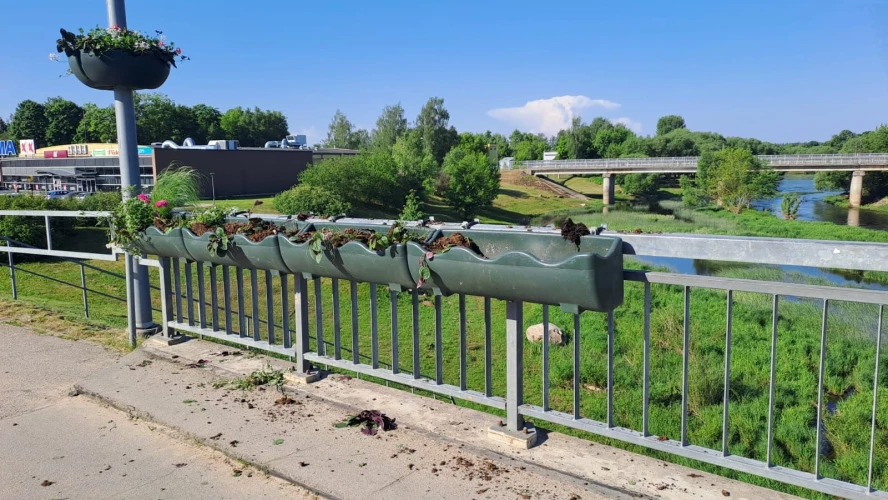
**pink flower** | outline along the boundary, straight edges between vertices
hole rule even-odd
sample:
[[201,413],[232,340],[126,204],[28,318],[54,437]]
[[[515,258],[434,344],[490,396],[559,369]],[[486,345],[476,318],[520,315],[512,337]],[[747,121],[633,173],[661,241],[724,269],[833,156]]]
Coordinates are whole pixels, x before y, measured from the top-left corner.
[[116,31],[120,30],[119,26],[115,24],[110,27],[111,30]]
[[426,257],[428,260],[432,260],[434,257],[434,253],[430,251],[426,253]]
[[138,200],[146,204],[150,202],[150,199],[148,195],[143,193],[137,196]]
[[166,45],[165,42],[161,41],[158,42],[158,47],[162,47],[161,48],[165,46]]
[[156,202],[155,205],[158,208],[163,208],[168,206],[168,204],[167,200],[160,200]]
[[181,48],[177,48],[175,51],[175,52],[177,55],[181,55],[182,51],[182,49]]

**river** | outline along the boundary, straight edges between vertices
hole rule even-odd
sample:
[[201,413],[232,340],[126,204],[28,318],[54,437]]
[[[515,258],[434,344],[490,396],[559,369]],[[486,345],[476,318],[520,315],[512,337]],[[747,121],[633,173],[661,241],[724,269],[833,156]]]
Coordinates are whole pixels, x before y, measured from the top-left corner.
[[[888,213],[865,210],[844,208],[823,201],[826,196],[842,194],[836,191],[821,192],[814,188],[813,177],[790,177],[782,180],[778,186],[778,197],[753,204],[756,209],[770,211],[782,219],[781,205],[783,194],[798,192],[802,197],[796,220],[805,221],[824,221],[842,225],[850,225],[881,230],[888,230]],[[776,268],[786,273],[789,280],[791,275],[802,276],[818,281],[825,280],[834,285],[888,291],[888,285],[864,280],[859,273],[795,266],[768,266],[707,261],[675,258],[639,257],[638,260],[652,265],[665,267],[677,273],[711,276],[719,274],[729,268],[745,268],[749,269],[765,267]]]

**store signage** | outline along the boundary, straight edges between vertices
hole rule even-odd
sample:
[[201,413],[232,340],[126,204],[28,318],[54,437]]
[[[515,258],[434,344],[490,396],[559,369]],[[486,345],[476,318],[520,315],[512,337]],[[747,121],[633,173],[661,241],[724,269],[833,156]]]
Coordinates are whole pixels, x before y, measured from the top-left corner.
[[68,145],[67,150],[68,156],[89,156],[89,148],[87,144],[80,144],[78,145]]
[[63,150],[59,151],[60,150],[56,150],[54,151],[44,151],[44,158],[67,158],[68,156],[68,152]]
[[149,146],[142,146],[138,147],[138,155],[143,156],[148,156],[152,155],[152,148]]
[[92,150],[92,156],[95,157],[102,157],[106,156],[106,150],[104,149],[96,149]]
[[19,140],[19,155],[23,157],[31,157],[35,156],[35,141],[32,139],[28,140]]
[[4,141],[0,140],[0,156],[17,156],[15,146],[13,141],[11,140]]

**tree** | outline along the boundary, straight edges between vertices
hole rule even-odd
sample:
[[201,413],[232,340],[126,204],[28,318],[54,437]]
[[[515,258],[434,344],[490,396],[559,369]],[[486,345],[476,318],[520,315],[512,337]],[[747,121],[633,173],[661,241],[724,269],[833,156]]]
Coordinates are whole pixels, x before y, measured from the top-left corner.
[[660,118],[657,123],[657,130],[656,135],[659,136],[668,134],[668,133],[678,129],[687,129],[685,121],[681,116],[675,115],[668,115]]
[[[750,151],[743,149],[727,148],[717,152],[706,152],[699,159],[697,176],[694,183],[700,197],[710,200],[734,213],[738,213],[744,208],[748,208],[753,200],[774,196],[779,180],[779,174],[759,160]],[[689,184],[683,187],[691,188]]]
[[399,101],[399,104],[385,106],[381,114],[376,122],[376,127],[371,134],[371,138],[370,142],[373,149],[391,152],[397,140],[407,132],[407,121],[405,117],[404,110]]
[[83,106],[83,116],[77,127],[74,137],[73,142],[80,143],[89,143],[93,142],[102,143],[112,143],[117,142],[116,119],[115,110],[110,106],[101,108],[92,103],[88,103]]
[[439,165],[444,157],[459,140],[458,133],[454,127],[448,127],[450,114],[444,107],[444,99],[437,97],[431,97],[423,107],[416,121],[416,126],[424,145],[425,151],[431,155]]
[[77,128],[82,119],[84,113],[83,109],[74,102],[58,97],[48,98],[44,106],[44,113],[47,123],[44,136],[47,145],[60,145],[71,144],[76,134]]
[[158,93],[148,93],[146,94],[136,94],[135,105],[137,132],[137,139],[140,144],[147,144],[169,140],[181,143],[187,138],[195,139],[195,135],[199,132],[195,115],[192,109],[186,106],[176,105],[168,96]]
[[418,131],[413,129],[398,138],[392,149],[391,154],[398,169],[399,174],[404,180],[407,187],[420,192],[433,190],[435,180],[441,169],[431,154],[425,151],[422,139]]
[[46,134],[47,122],[44,105],[32,100],[26,100],[19,103],[13,115],[9,128],[10,135],[18,140],[34,139],[37,148],[46,146]]
[[680,128],[663,135],[659,135],[653,138],[648,144],[647,155],[651,157],[671,157],[698,156],[700,151],[696,143],[693,133],[684,128]]
[[228,110],[220,117],[220,127],[226,139],[235,139],[239,141],[241,146],[252,147],[260,147],[270,140],[278,140],[288,135],[288,124],[286,118],[281,112],[272,110],[262,110],[257,107],[253,109],[237,107]]
[[8,128],[8,123],[2,118],[0,118],[0,134],[7,132]]
[[217,108],[202,104],[197,104],[191,108],[193,113],[196,127],[196,131],[193,138],[198,144],[205,144],[210,140],[223,139],[222,135],[221,120],[222,114]]
[[600,128],[592,143],[597,157],[602,158],[618,158],[624,155],[627,151],[624,143],[636,135],[633,132],[621,125]]
[[449,177],[449,185],[444,196],[450,205],[466,220],[474,216],[480,208],[490,206],[497,196],[500,185],[500,174],[498,168],[490,166],[486,155],[457,147],[453,149],[445,156],[443,170]]
[[528,134],[516,144],[512,144],[514,160],[519,161],[542,160],[543,154],[548,148],[548,143],[543,137]]
[[331,148],[360,149],[368,146],[370,142],[370,135],[365,129],[356,130],[354,126],[348,119],[344,113],[337,109],[328,127],[328,132],[327,137],[322,143],[323,146]]
[[650,198],[656,196],[659,190],[662,177],[660,174],[628,174],[623,177],[621,186],[626,193],[638,199]]

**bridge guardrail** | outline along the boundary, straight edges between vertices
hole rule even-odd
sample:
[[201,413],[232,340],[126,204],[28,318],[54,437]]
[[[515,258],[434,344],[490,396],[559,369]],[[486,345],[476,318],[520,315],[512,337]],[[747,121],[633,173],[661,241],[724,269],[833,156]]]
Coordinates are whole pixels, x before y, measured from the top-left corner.
[[[416,291],[386,293],[384,285],[318,278],[163,257],[146,263],[159,269],[163,335],[173,342],[180,331],[292,357],[300,373],[324,365],[505,411],[507,429],[521,433],[526,418],[563,425],[613,439],[838,496],[886,498],[883,457],[875,451],[886,444],[888,425],[878,420],[880,392],[885,389],[879,374],[884,312],[888,291],[626,269],[623,280],[639,288],[620,308],[604,313],[567,313],[543,305],[463,295],[423,297]],[[627,235],[622,235],[626,255],[679,257],[725,261],[810,266],[855,270],[888,271],[888,244],[693,235]],[[845,345],[836,336],[834,323],[848,321],[844,315],[856,303],[870,308],[876,333],[864,340],[861,349],[871,349],[871,386],[855,388],[859,397],[871,398],[872,412],[858,413],[858,427],[869,429],[869,437],[857,452],[862,460],[852,469],[839,467],[825,444],[836,424],[825,388],[829,377],[839,377],[828,363],[830,349]],[[692,411],[699,380],[695,380],[693,303],[724,300],[723,360],[717,402]],[[792,385],[805,394],[790,407],[777,362],[793,339],[787,339],[781,312],[801,304],[819,310],[819,341],[810,366],[800,362],[793,368],[809,374],[814,386]],[[759,334],[732,326],[745,314],[751,295],[767,300],[769,320],[759,325],[768,334],[758,341],[767,350],[757,382],[732,376],[732,347],[752,341]],[[735,454],[739,425],[730,409],[747,404],[733,393],[737,386],[755,384],[761,391],[761,424],[744,420],[743,431],[758,434],[759,453]],[[797,429],[797,438],[816,443],[809,458],[787,459],[785,436],[777,431],[789,411],[811,412],[811,428]],[[525,316],[541,320],[543,332],[557,322],[567,327],[569,345],[556,346],[545,332],[538,349],[524,339]],[[679,302],[676,349],[658,328],[668,303]],[[716,438],[701,438],[698,411],[717,411],[722,421]],[[673,396],[661,380],[671,376],[659,355],[676,356],[681,382]],[[470,237],[473,230],[551,231],[555,229],[478,224],[462,231]],[[617,335],[628,313],[642,318],[640,331]],[[616,381],[638,385],[639,398],[624,395]],[[672,432],[665,429],[664,410],[678,413]],[[599,387],[587,388],[596,366],[603,366]],[[554,370],[568,356],[570,376]],[[589,338],[605,343],[592,351]],[[641,359],[630,356],[637,341]],[[344,223],[359,223],[366,219],[343,219]],[[629,381],[618,370],[630,370]]]

